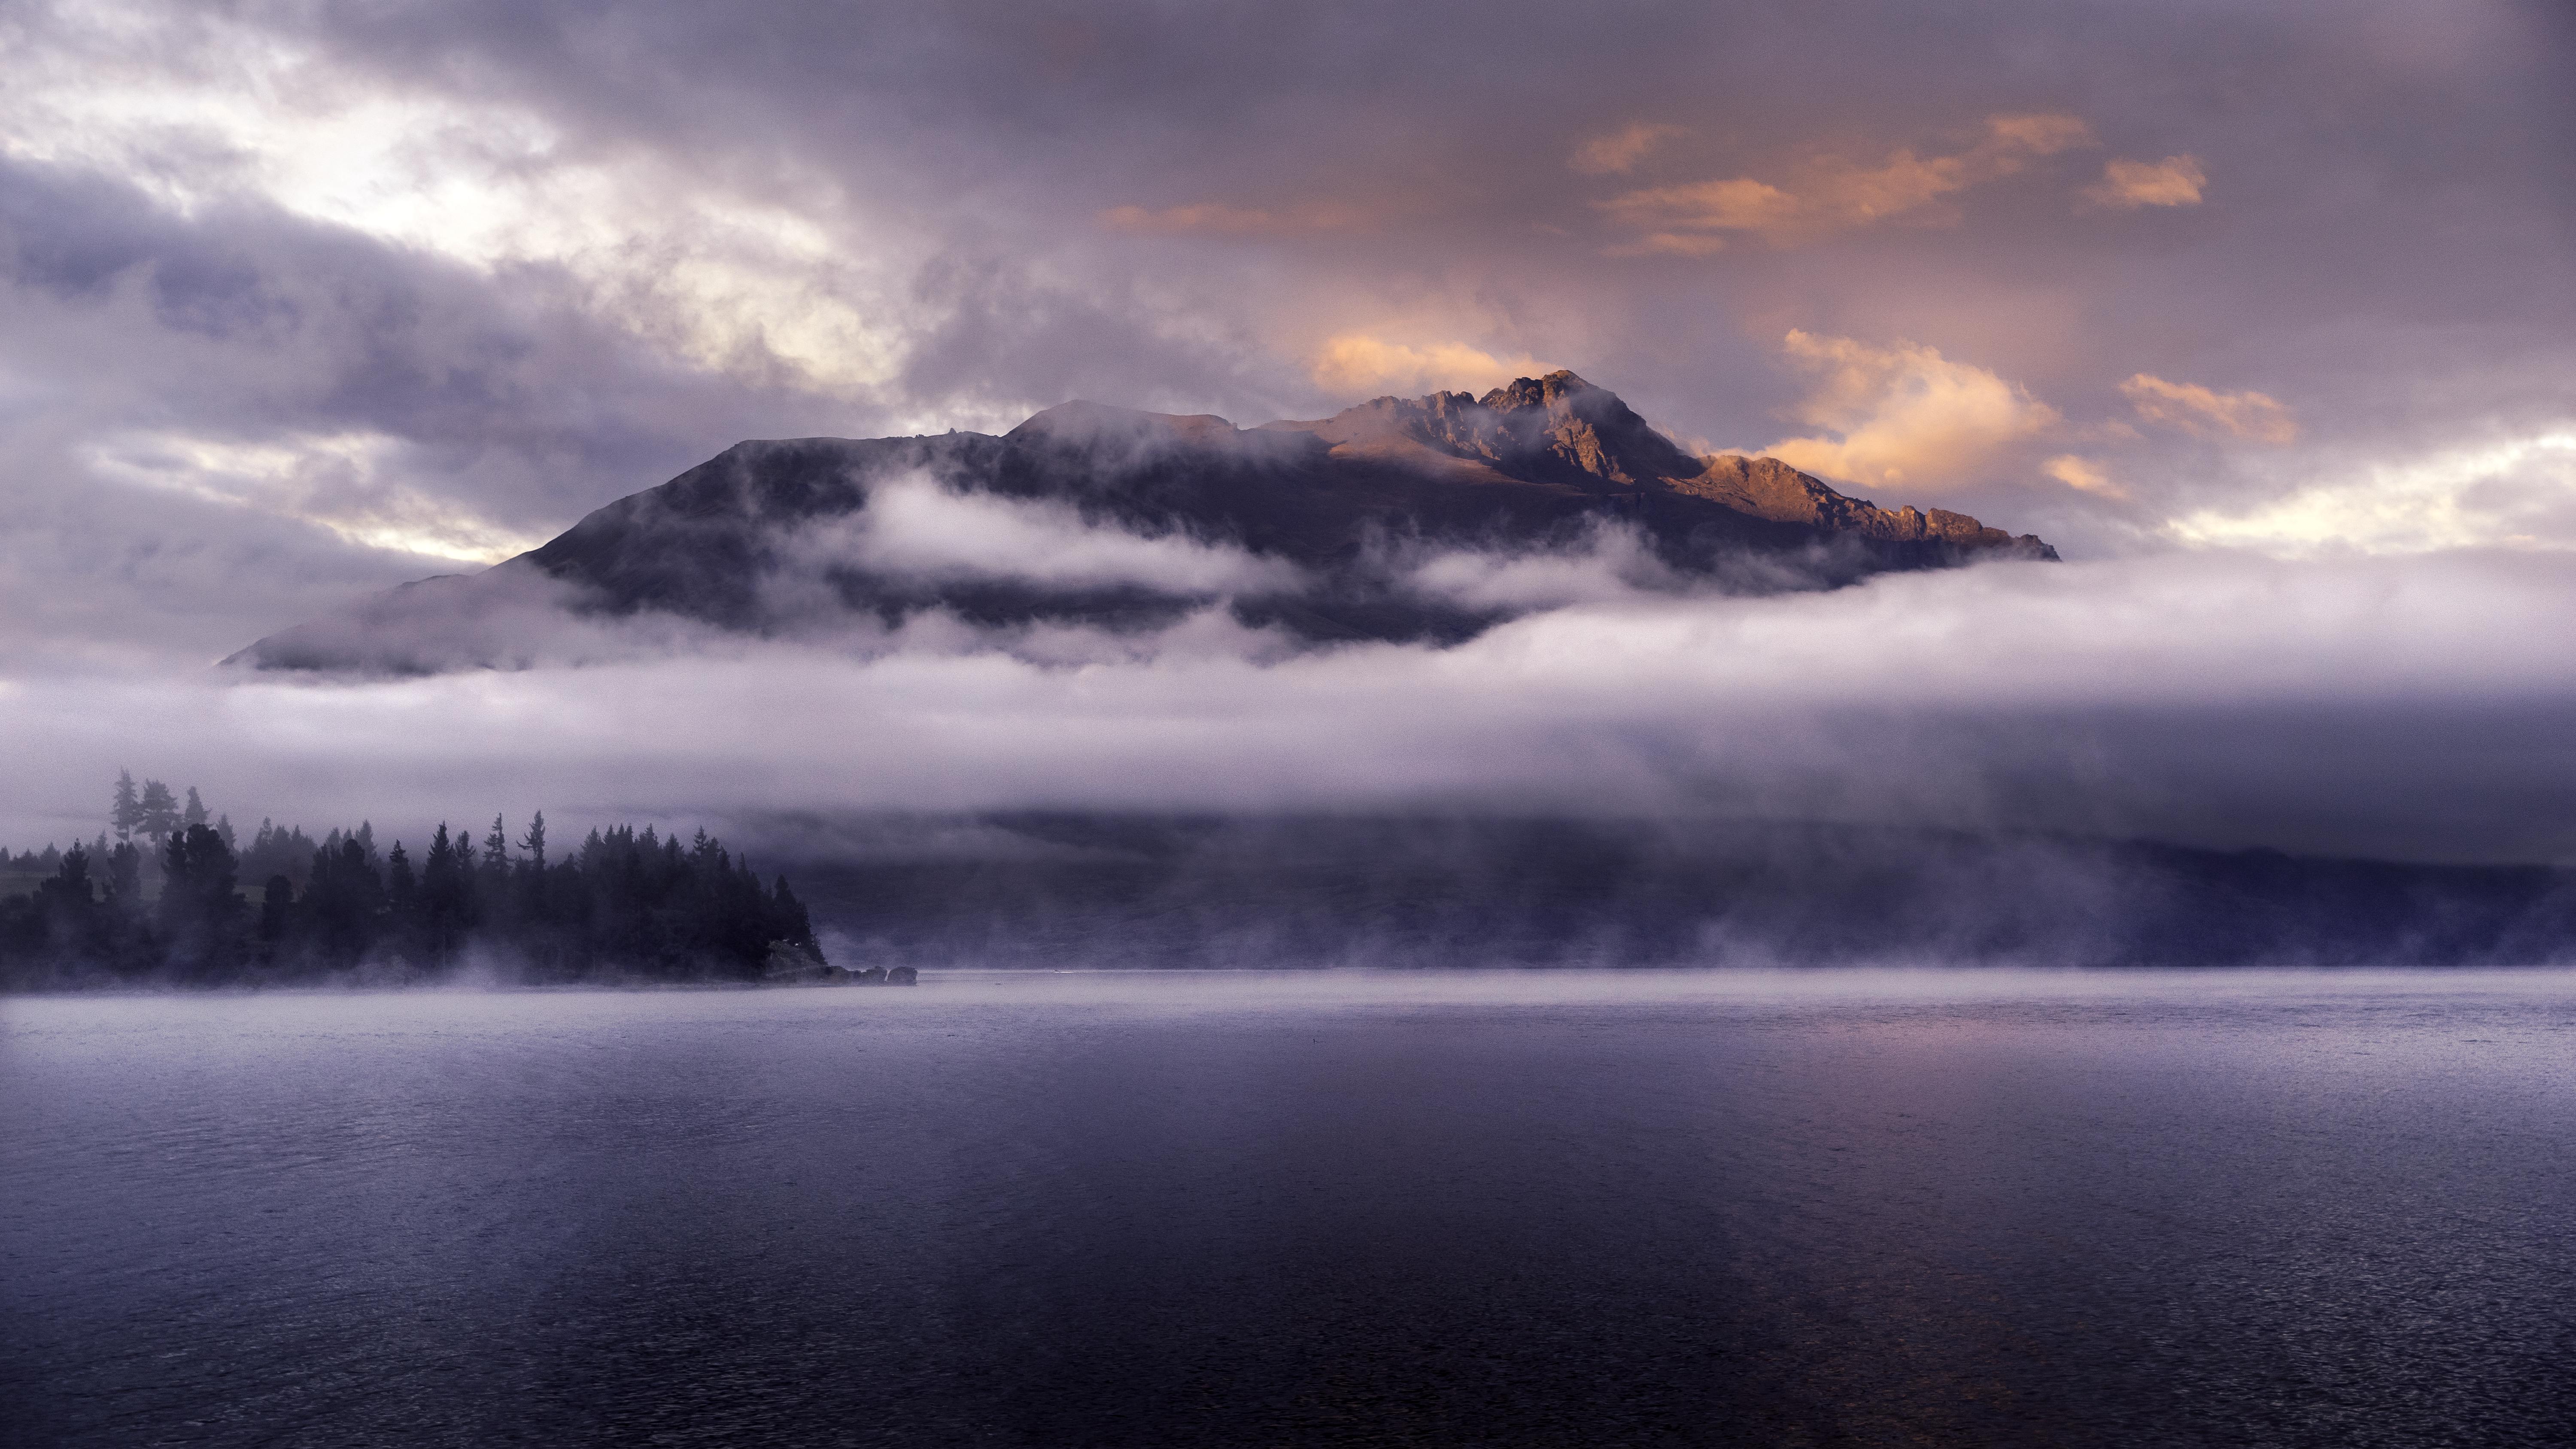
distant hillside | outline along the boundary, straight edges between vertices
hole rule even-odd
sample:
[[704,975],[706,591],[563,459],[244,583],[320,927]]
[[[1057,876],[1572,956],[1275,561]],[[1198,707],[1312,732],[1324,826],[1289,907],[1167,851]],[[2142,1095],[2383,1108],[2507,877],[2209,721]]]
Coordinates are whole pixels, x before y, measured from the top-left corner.
[[938,966],[1605,965],[1929,963],[2045,966],[2518,965],[2576,960],[2576,873],[2539,866],[2455,867],[2035,836],[1989,836],[1848,826],[1666,821],[1437,818],[1212,818],[1027,814],[851,827],[838,845],[809,844],[794,870],[822,934],[840,933],[858,957]]

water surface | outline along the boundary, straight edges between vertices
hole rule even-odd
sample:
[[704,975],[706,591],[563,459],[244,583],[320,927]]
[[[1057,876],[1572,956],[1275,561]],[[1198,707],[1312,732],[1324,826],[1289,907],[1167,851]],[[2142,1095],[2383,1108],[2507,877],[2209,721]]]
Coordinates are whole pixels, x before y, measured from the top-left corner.
[[916,990],[22,999],[0,1003],[0,1438],[28,1445],[949,1444],[2563,1444],[2576,1432],[2576,980],[2566,975],[1330,975],[935,977]]

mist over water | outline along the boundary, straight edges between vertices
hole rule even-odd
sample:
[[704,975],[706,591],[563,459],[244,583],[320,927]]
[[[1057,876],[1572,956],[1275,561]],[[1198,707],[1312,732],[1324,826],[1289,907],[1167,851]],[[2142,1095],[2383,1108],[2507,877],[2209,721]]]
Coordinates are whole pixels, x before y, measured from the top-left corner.
[[0,1323],[0,1438],[46,1444],[927,1443],[2551,1444],[2576,1431],[2576,1397],[2559,1370],[2576,1323],[2576,979],[2562,973],[944,973],[912,992],[436,993],[11,1000],[0,1006],[0,1254],[12,1277]]

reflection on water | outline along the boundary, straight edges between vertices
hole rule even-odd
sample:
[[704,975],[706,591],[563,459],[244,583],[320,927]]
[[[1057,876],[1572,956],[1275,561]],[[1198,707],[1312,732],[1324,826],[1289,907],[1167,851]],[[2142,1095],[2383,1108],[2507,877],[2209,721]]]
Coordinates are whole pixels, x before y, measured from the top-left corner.
[[2564,975],[1362,975],[938,977],[913,990],[18,1000],[0,1004],[0,1439],[23,1444],[2067,1444],[2559,1444],[2576,1435],[2576,980]]

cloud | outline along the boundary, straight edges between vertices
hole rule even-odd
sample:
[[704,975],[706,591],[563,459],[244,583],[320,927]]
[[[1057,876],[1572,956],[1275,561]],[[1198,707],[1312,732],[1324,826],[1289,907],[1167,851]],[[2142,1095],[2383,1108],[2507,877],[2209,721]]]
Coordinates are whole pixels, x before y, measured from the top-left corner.
[[1799,175],[1777,183],[1742,177],[1636,190],[1596,204],[1613,222],[1645,234],[1624,249],[1687,255],[1716,250],[1727,234],[1754,234],[1778,246],[1903,218],[1942,223],[1953,218],[1930,210],[1943,198],[2017,173],[2033,160],[2094,143],[2089,125],[2077,117],[2051,114],[1990,116],[1982,139],[1963,152],[1926,158],[1901,148],[1876,167],[1863,167],[1830,156],[1810,162]]
[[1445,550],[1417,558],[1395,561],[1394,571],[1404,589],[1475,610],[1514,613],[1559,608],[1574,604],[1634,600],[1643,595],[1714,591],[1714,580],[1686,580],[1656,556],[1648,540],[1632,525],[1594,522],[1582,537],[1566,546],[1518,551]]
[[1712,256],[1727,249],[1727,239],[1720,235],[1658,231],[1648,233],[1632,242],[1617,245],[1605,250],[1605,255],[1623,257],[1660,255],[1693,258]]
[[119,763],[202,786],[217,808],[323,823],[369,815],[385,835],[500,809],[543,808],[569,830],[623,814],[743,818],[771,812],[1056,808],[1200,811],[1420,810],[1822,819],[1974,830],[2029,829],[2417,857],[2520,859],[2576,854],[2576,802],[2562,721],[2576,700],[2576,645],[2558,625],[2576,605],[2576,554],[2443,555],[2289,563],[2216,552],[2078,565],[2007,564],[1881,578],[1837,592],[1761,599],[1616,593],[1507,624],[1455,649],[1372,645],[1276,657],[1216,616],[1197,645],[1150,655],[1105,652],[1069,666],[922,635],[870,656],[779,640],[677,640],[605,664],[351,684],[105,672],[23,678],[0,692],[2,834],[21,844],[88,834]]
[[2401,460],[2368,460],[2249,507],[2206,507],[2186,513],[2168,525],[2171,537],[2198,546],[2248,548],[2291,557],[2330,553],[2400,554],[2483,547],[2576,549],[2576,426],[2563,425],[2552,431],[2438,450]]
[[2181,154],[2153,163],[2116,159],[2107,164],[2103,180],[2081,193],[2094,204],[2114,209],[2200,205],[2207,177],[2197,158]]
[[1360,208],[1340,203],[1315,203],[1286,209],[1246,208],[1220,202],[1202,202],[1151,210],[1128,204],[1100,212],[1100,222],[1112,230],[1131,233],[1239,238],[1287,236],[1352,230],[1366,224],[1369,215]]
[[1387,342],[1365,334],[1351,333],[1329,338],[1314,356],[1309,369],[1316,384],[1330,394],[1343,397],[1395,394],[1413,395],[1438,390],[1486,391],[1519,377],[1544,375],[1551,368],[1525,353],[1508,360],[1457,342],[1430,343],[1419,347]]
[[2286,444],[2298,438],[2298,427],[2287,406],[2260,392],[2219,393],[2200,385],[2170,382],[2141,372],[2124,381],[2120,390],[2143,420],[2166,424],[2203,437],[2219,434],[2273,444]]
[[816,570],[848,563],[896,575],[936,579],[969,578],[1010,579],[1057,587],[1137,586],[1185,596],[1292,591],[1304,582],[1298,569],[1280,560],[1260,558],[1238,548],[1175,535],[1149,537],[1090,522],[1068,504],[950,491],[926,475],[913,474],[873,483],[864,509],[839,523],[808,531],[797,540],[797,566]]
[[1571,169],[1586,175],[1624,174],[1632,169],[1663,141],[1687,134],[1686,128],[1669,124],[1640,122],[1588,139],[1576,148],[1569,162]]
[[429,558],[487,565],[543,544],[546,536],[500,525],[457,504],[395,480],[386,455],[400,450],[402,441],[380,432],[359,431],[327,436],[287,434],[254,444],[168,432],[110,436],[86,449],[84,459],[98,476],[317,525],[358,546]]
[[[785,368],[810,384],[847,392],[886,380],[898,340],[887,322],[892,278],[853,260],[897,257],[907,250],[899,221],[857,208],[813,205],[823,178],[809,173],[803,204],[789,204],[650,147],[588,147],[543,103],[365,82],[324,51],[249,18],[198,11],[180,22],[148,5],[95,7],[56,40],[91,52],[92,66],[26,66],[12,96],[9,152],[18,159],[135,178],[160,203],[191,219],[248,201],[490,274],[528,267],[552,268],[578,285],[593,315],[629,330],[635,342],[693,366],[753,373]],[[135,42],[155,32],[186,37],[168,48]]]
[[1794,409],[1797,420],[1823,430],[1825,435],[1788,438],[1761,450],[1805,471],[1870,487],[1936,488],[1970,479],[2012,445],[2043,435],[2061,422],[2059,413],[1990,370],[1946,358],[1936,349],[1904,341],[1880,348],[1848,338],[1822,337],[1793,329],[1784,341],[1791,362],[1818,378],[1813,391]]
[[2041,466],[2046,475],[2075,489],[2114,500],[2125,500],[2128,496],[2127,492],[2111,479],[2095,461],[2070,454],[2048,458]]

